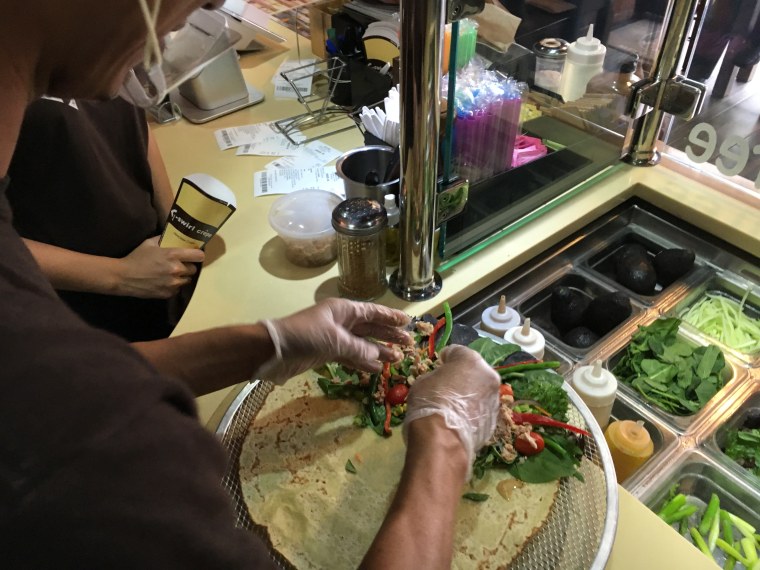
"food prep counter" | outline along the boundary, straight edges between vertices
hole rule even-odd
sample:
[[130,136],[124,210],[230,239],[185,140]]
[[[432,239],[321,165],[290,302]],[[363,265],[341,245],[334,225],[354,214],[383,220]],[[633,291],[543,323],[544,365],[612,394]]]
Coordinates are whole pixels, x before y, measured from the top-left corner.
[[[287,315],[326,297],[337,296],[337,268],[335,264],[316,268],[297,268],[285,259],[283,245],[266,222],[268,210],[275,197],[253,198],[253,172],[263,170],[268,158],[235,155],[233,150],[219,151],[213,134],[216,129],[284,118],[299,113],[298,102],[274,99],[271,78],[284,58],[296,57],[291,35],[283,31],[291,44],[270,46],[263,52],[242,57],[241,63],[247,82],[265,94],[266,102],[202,125],[192,125],[184,121],[152,126],[173,184],[177,186],[181,177],[193,172],[207,172],[227,184],[235,192],[239,208],[207,248],[207,259],[192,299],[174,334],[179,334],[212,327]],[[715,190],[714,181],[696,171],[685,170],[665,159],[657,168],[636,168],[621,164],[602,174],[597,182],[539,218],[442,273],[444,287],[437,297],[420,303],[408,303],[387,292],[377,301],[415,314],[442,312],[441,305],[447,299],[455,307],[635,196],[755,256],[760,255],[760,240],[755,233],[759,211],[757,201],[745,193]],[[713,564],[621,487],[618,531],[608,567],[614,569],[637,568],[672,568],[677,559],[679,567],[714,568]],[[201,420],[214,430],[241,386],[198,398]],[[660,423],[652,422],[660,458],[683,437],[677,428],[660,429]],[[359,131],[349,131],[324,139],[328,144],[345,151],[363,143]],[[654,312],[650,299],[633,299],[637,310],[627,326],[635,327],[639,319]],[[757,384],[754,368],[736,364],[747,385]],[[625,400],[613,411],[622,418],[638,411]],[[590,280],[602,289],[611,285],[602,270]],[[576,363],[583,358],[568,351],[569,362]],[[702,442],[695,442],[694,454],[703,454]],[[703,268],[698,266],[689,278],[701,275]],[[715,443],[706,433],[705,447]],[[729,414],[730,410],[721,408],[714,413]],[[652,489],[652,497],[661,491]]]

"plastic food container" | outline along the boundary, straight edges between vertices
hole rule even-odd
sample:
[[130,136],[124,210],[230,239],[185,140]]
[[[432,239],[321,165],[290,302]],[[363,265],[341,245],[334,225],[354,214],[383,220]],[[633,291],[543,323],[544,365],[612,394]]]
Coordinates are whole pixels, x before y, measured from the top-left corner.
[[322,266],[335,260],[337,253],[335,232],[331,223],[333,209],[342,201],[340,197],[328,191],[316,189],[306,189],[293,192],[278,198],[272,205],[269,212],[269,223],[285,243],[285,254],[288,260],[297,266],[308,267]]

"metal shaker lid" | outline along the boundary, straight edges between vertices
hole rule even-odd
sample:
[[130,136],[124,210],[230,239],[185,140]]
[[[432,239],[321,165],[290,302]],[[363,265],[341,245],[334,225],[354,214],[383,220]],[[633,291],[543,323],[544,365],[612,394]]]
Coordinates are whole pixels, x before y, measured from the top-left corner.
[[558,59],[565,58],[568,48],[568,42],[560,38],[545,38],[535,43],[533,47],[533,51],[537,56],[552,59]]
[[336,232],[346,235],[363,236],[375,234],[385,228],[387,224],[387,214],[385,208],[378,201],[366,198],[352,198],[341,202],[332,212],[332,225]]

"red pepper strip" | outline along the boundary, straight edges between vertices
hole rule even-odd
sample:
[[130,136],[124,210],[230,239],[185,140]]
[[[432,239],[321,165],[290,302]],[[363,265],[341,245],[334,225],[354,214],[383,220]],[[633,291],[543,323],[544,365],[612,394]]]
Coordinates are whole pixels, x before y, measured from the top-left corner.
[[[384,397],[387,397],[388,389],[388,380],[390,376],[390,362],[384,362],[381,380]],[[391,415],[391,407],[386,398],[384,401],[385,412],[384,431],[384,435],[391,435],[392,431],[390,427]]]
[[517,424],[529,423],[533,425],[561,428],[588,437],[592,436],[589,432],[572,425],[558,421],[552,418],[530,413],[513,413],[512,415],[513,421]]
[[428,357],[432,360],[435,356],[435,338],[437,333],[445,324],[445,318],[443,317],[437,321],[437,322],[428,338]]
[[383,425],[385,435],[391,435],[392,431],[390,427],[391,417],[391,406],[389,402],[385,400],[385,416],[384,427]]
[[502,370],[525,364],[535,364],[541,362],[540,360],[536,359],[532,359],[530,360],[521,361],[499,366],[494,367],[494,370]]

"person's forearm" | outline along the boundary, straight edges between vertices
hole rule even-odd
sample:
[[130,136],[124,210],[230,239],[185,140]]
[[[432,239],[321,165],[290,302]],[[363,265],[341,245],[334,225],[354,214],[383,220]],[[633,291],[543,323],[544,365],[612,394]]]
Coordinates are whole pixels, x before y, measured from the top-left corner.
[[52,284],[54,288],[62,290],[97,293],[102,294],[118,294],[119,274],[120,259],[86,254],[31,240],[23,239],[38,264]]
[[266,329],[259,324],[222,327],[153,341],[135,343],[131,345],[161,372],[185,382],[197,396],[205,394],[251,379],[257,370],[274,355],[274,347]]
[[409,425],[406,461],[399,487],[386,519],[360,567],[366,570],[393,568],[397,570],[438,569],[449,569],[451,565],[456,509],[461,497],[464,478],[467,471],[467,457],[458,435],[446,427],[442,418],[436,414],[413,422]]
[[148,145],[148,159],[151,171],[151,176],[154,192],[153,194],[154,206],[161,217],[161,223],[165,221],[174,199],[175,192],[170,182],[163,159],[153,133],[152,130],[149,130]]

